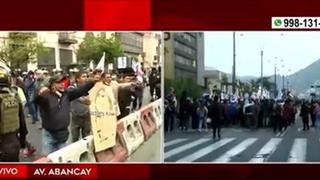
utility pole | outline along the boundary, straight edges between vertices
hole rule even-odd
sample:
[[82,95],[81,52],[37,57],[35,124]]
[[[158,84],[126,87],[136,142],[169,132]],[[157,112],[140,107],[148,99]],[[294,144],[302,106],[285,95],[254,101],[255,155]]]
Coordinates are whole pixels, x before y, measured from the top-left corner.
[[283,83],[282,81],[282,87],[284,88],[282,88],[284,91],[285,87],[285,76],[283,74],[282,79]]
[[261,95],[263,91],[263,50],[261,50]]
[[277,74],[276,69],[276,63],[274,66],[274,98],[277,98],[277,76],[276,78]]
[[235,36],[235,32],[233,32],[233,61],[232,76],[232,93],[235,94],[236,90],[235,86],[236,82],[235,83],[236,79],[235,81],[236,77],[236,45]]

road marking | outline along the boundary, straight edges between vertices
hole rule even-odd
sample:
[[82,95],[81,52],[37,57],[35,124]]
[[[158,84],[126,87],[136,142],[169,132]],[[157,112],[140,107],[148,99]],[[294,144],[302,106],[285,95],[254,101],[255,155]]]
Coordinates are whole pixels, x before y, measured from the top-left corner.
[[279,136],[282,137],[288,132],[288,129],[287,129]]
[[228,151],[217,159],[213,161],[218,162],[227,162],[231,161],[231,158],[237,155],[238,154],[239,154],[246,149],[251,145],[258,139],[256,138],[251,138],[247,139],[236,146],[230,150]]
[[276,135],[278,138],[281,134],[281,132],[278,132]]
[[304,162],[306,158],[307,145],[307,141],[306,138],[296,138],[294,142],[291,150],[290,153],[289,157],[288,162]]
[[165,142],[165,147],[171,146],[172,145],[177,144],[181,142],[188,140],[186,139],[177,139],[167,142]]
[[253,158],[248,162],[264,162],[268,160],[269,158],[273,153],[282,140],[281,138],[273,138],[269,140],[267,144],[265,144],[261,150],[256,154],[254,158]]
[[210,145],[195,152],[194,153],[184,157],[183,158],[178,160],[177,162],[192,162],[214,151],[227,144],[235,139],[236,138],[225,138],[213,144],[210,144]]
[[184,145],[171,150],[167,152],[165,152],[165,159],[166,159],[182,152],[188,149],[201,144],[207,141],[211,140],[213,139],[209,139],[205,138],[207,139],[200,139],[198,140]]

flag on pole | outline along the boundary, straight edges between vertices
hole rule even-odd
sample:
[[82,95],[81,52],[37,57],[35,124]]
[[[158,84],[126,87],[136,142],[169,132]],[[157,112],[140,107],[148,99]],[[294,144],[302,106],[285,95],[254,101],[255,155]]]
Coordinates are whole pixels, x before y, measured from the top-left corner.
[[100,69],[100,70],[104,71],[105,65],[105,53],[104,51],[103,55],[100,60],[97,66],[96,65],[96,69]]
[[93,60],[91,60],[89,64],[89,69],[93,70],[94,68]]

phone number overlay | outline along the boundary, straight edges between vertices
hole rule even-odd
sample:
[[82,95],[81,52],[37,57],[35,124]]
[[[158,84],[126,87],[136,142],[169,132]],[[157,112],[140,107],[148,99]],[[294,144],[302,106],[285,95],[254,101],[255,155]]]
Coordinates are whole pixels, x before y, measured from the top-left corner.
[[320,29],[320,17],[272,17],[272,29]]

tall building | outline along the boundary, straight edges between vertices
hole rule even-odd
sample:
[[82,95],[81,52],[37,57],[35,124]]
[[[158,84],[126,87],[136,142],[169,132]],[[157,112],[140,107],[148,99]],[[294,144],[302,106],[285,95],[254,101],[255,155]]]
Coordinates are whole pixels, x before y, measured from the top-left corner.
[[197,82],[200,86],[204,87],[205,85],[205,81],[203,77],[203,76],[205,72],[205,59],[204,54],[205,49],[204,44],[204,33],[197,33],[197,66],[197,73],[198,71],[197,78]]
[[165,56],[164,62],[165,66],[165,78],[170,79],[177,79],[181,78],[186,79],[191,79],[196,82],[200,85],[204,86],[204,81],[202,84],[200,81],[200,77],[198,77],[199,65],[204,66],[204,37],[203,33],[189,32],[183,32],[179,33],[165,33],[164,37],[165,41],[165,48],[164,52]]

